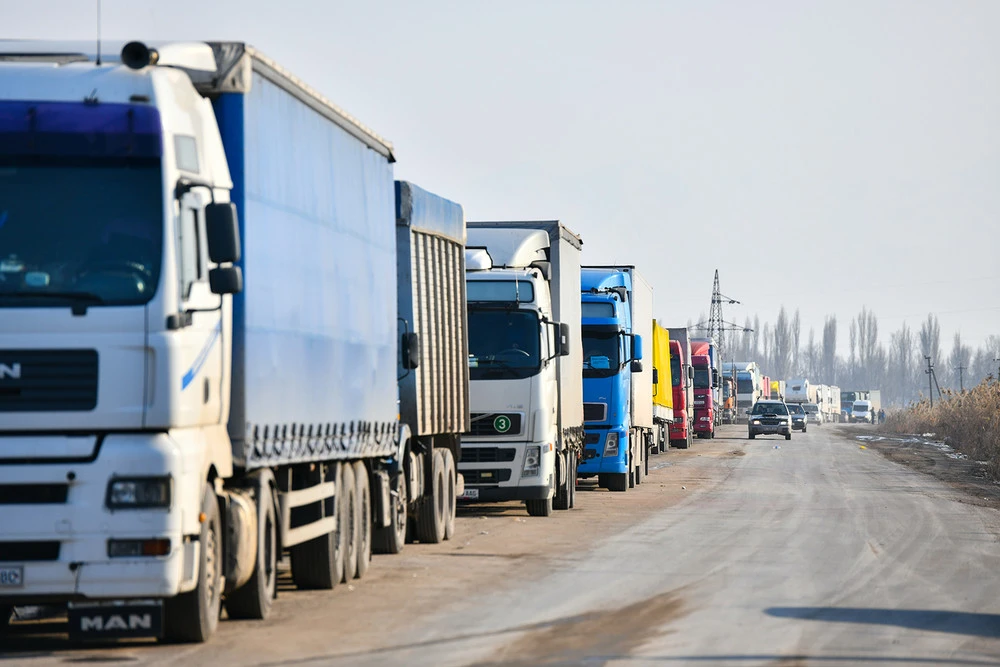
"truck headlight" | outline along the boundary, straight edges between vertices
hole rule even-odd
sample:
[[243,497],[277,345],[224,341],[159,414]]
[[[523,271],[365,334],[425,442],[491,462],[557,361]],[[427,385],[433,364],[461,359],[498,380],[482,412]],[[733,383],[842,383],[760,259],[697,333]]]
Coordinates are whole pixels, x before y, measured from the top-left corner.
[[536,476],[539,474],[541,447],[536,445],[531,445],[526,448],[525,456],[522,471],[522,476]]
[[606,441],[604,451],[604,457],[617,457],[619,453],[619,434],[616,432],[609,432],[606,437]]
[[106,504],[109,509],[136,509],[169,507],[171,500],[171,477],[147,477],[145,478],[119,478],[111,480],[108,486],[106,497]]

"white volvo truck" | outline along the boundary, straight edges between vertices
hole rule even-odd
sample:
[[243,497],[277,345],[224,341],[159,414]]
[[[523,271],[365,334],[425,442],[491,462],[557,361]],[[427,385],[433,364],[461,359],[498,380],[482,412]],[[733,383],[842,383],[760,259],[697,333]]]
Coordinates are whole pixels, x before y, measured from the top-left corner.
[[581,239],[559,222],[469,222],[466,256],[468,302],[471,430],[463,437],[459,467],[466,485],[461,501],[524,501],[529,515],[549,516],[553,509],[570,509],[574,503],[577,464],[583,444],[583,413],[580,281]]
[[[180,641],[203,641],[214,632],[223,604],[230,618],[266,618],[275,594],[278,558],[289,554],[292,578],[300,588],[329,588],[365,573],[373,543],[387,552],[401,549],[409,516],[415,539],[437,542],[453,530],[458,435],[468,429],[462,250],[464,219],[459,206],[405,186],[396,209],[392,146],[256,50],[241,43],[171,43],[152,48],[132,41],[98,65],[83,46],[39,43],[0,43],[0,626],[6,626],[15,607],[42,605],[68,607],[70,636],[85,638],[161,636]],[[411,384],[421,365],[450,380],[448,414],[441,417]],[[450,262],[448,271],[427,260],[427,251]],[[397,277],[397,243],[407,257]],[[407,290],[397,304],[397,279]],[[435,279],[412,285],[432,269]]]

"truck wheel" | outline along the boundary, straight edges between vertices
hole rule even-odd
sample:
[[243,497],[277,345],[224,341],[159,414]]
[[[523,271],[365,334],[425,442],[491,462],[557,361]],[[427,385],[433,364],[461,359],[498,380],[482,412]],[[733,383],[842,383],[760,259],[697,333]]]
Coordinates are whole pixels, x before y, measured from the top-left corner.
[[356,577],[357,573],[359,530],[359,517],[356,486],[353,465],[346,463],[341,466],[342,477],[338,490],[342,497],[338,518],[341,526],[341,546],[344,556],[344,569],[341,581],[345,583]]
[[569,460],[570,456],[569,452],[566,452],[557,459],[557,480],[561,473],[564,477],[564,481],[557,486],[556,493],[553,502],[554,509],[561,510],[569,510],[571,501],[570,494],[570,477]]
[[626,492],[629,486],[628,483],[628,473],[621,473],[619,474],[608,474],[608,483],[607,488],[613,492]]
[[249,581],[240,588],[226,595],[225,607],[230,618],[262,620],[268,617],[276,593],[278,548],[276,510],[268,474],[266,478],[262,476],[257,489],[258,522],[257,550],[254,571]]
[[222,550],[223,536],[218,501],[214,492],[210,486],[205,489],[201,510],[205,517],[201,524],[199,539],[200,543],[197,585],[195,589],[165,601],[164,618],[165,622],[164,635],[169,642],[204,642],[214,633],[219,619],[223,586],[222,563]]
[[610,475],[605,473],[598,473],[598,487],[607,489],[610,488],[611,483],[610,479]]
[[380,554],[398,554],[403,550],[406,540],[408,518],[407,513],[406,481],[404,475],[400,472],[394,476],[391,482],[390,507],[389,513],[390,521],[388,526],[375,528],[373,535],[373,551]]
[[444,539],[445,531],[445,515],[447,511],[446,491],[447,487],[445,477],[444,462],[443,458],[432,451],[431,455],[432,475],[432,483],[428,489],[429,493],[422,499],[416,523],[416,536],[421,543],[439,543]]
[[457,503],[456,482],[457,472],[454,457],[450,449],[440,449],[440,454],[443,459],[445,470],[445,495],[446,503],[444,539],[449,540],[454,536],[455,530],[455,522]]
[[526,500],[525,502],[527,511],[530,516],[543,517],[547,517],[551,515],[553,510],[553,499],[551,495],[550,497],[544,500]]
[[680,449],[689,449],[691,440],[690,435],[690,431],[686,438],[682,440],[676,440],[676,447]]
[[354,472],[355,488],[357,500],[358,530],[356,578],[361,579],[368,570],[372,553],[372,515],[370,486],[367,468],[363,461],[356,461],[354,465]]
[[574,508],[575,506],[577,479],[577,473],[578,461],[576,452],[575,451],[570,454],[570,469],[569,467],[570,475],[570,508]]
[[13,618],[14,606],[10,605],[0,605],[0,636],[3,636],[10,623]]
[[643,444],[639,449],[639,453],[640,459],[637,466],[635,468],[635,486],[639,486],[642,482],[646,463],[647,455]]
[[344,571],[344,553],[342,535],[344,531],[344,524],[339,518],[341,505],[343,501],[340,484],[343,477],[344,464],[338,464],[336,479],[338,485],[331,512],[338,517],[336,530],[291,548],[291,571],[293,580],[298,588],[328,590],[333,588],[342,580]]
[[716,435],[716,431],[714,427],[710,433],[710,437],[711,439],[715,439]]

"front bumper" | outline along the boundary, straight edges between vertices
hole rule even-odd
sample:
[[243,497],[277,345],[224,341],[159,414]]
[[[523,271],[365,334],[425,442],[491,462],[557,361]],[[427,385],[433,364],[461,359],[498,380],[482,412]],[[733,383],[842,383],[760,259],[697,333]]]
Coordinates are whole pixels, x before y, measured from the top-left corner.
[[[0,604],[37,604],[87,600],[172,597],[194,586],[199,542],[185,539],[183,525],[185,514],[196,522],[199,507],[185,508],[185,502],[201,503],[201,488],[196,475],[184,476],[185,467],[178,446],[165,434],[114,434],[105,437],[96,459],[90,462],[14,464],[0,462],[0,485],[24,486],[27,493],[34,487],[64,484],[68,486],[64,502],[6,505],[0,512],[0,543],[27,555],[23,559],[9,558],[0,565],[23,568],[21,585],[0,588]],[[112,511],[105,507],[105,497],[109,480],[115,477],[172,476],[172,499],[170,508],[118,510]],[[169,539],[170,552],[163,556],[112,558],[108,555],[109,539]]]
[[[615,430],[591,430],[585,429],[586,434],[584,452],[578,463],[578,474],[584,475],[605,474],[619,474],[628,472],[627,460],[629,444],[629,440],[623,431]],[[605,447],[608,434],[613,432],[617,433],[619,439],[618,454],[613,456],[604,456]],[[597,436],[596,443],[591,442]]]
[[[458,465],[458,472],[465,477],[465,494],[458,499],[462,502],[500,502],[518,500],[546,499],[553,493],[555,470],[555,452],[548,443],[499,441],[495,439],[474,440],[470,438],[462,438],[462,458]],[[541,450],[539,470],[537,475],[523,476],[523,469],[527,446],[539,446]],[[513,449],[513,460],[503,454]]]
[[750,425],[748,433],[755,435],[785,435],[790,434],[791,430],[789,425],[766,425],[763,424],[759,425]]

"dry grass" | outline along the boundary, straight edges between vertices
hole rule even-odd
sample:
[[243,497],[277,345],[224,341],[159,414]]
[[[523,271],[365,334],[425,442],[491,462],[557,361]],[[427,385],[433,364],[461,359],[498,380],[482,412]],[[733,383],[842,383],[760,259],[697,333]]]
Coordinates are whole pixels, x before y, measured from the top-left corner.
[[991,377],[974,388],[963,393],[946,391],[942,400],[935,401],[932,409],[927,399],[908,408],[890,413],[881,429],[888,432],[904,434],[934,433],[935,437],[974,460],[987,462],[988,473],[995,479],[1000,479],[1000,384]]

